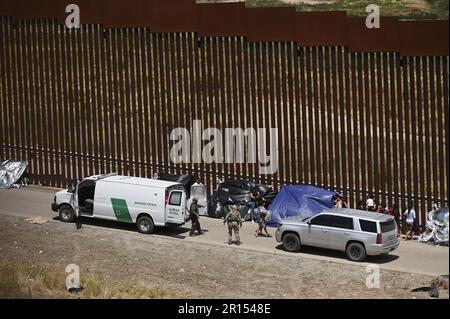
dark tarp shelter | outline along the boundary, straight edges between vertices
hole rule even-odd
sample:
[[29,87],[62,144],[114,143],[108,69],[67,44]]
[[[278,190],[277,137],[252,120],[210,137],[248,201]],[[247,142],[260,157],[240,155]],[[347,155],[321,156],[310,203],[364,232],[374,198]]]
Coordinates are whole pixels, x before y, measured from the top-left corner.
[[257,205],[263,205],[268,207],[271,201],[276,195],[272,188],[265,185],[255,184],[255,182],[246,180],[233,180],[231,181],[226,181],[220,184],[208,202],[208,216],[216,218],[222,218],[228,213],[228,209],[227,205],[233,204],[237,204],[242,217],[247,215],[250,208],[251,199],[250,194],[253,190],[259,193]]

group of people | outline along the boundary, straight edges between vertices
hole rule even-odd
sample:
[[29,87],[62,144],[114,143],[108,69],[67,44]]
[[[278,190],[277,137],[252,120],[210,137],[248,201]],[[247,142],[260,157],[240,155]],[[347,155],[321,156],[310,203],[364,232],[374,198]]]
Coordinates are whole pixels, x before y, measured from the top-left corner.
[[[260,236],[272,237],[267,230],[266,223],[270,218],[270,214],[262,204],[259,204],[259,195],[255,190],[250,195],[251,199],[247,205],[250,212],[250,216],[252,223],[258,222],[258,226],[255,232],[255,236],[259,237]],[[230,246],[233,242],[232,239],[234,231],[236,245],[241,245],[239,230],[242,228],[243,220],[237,204],[230,204],[228,207],[228,212],[224,219],[223,223],[228,225],[228,243]],[[189,215],[192,225],[189,235],[193,236],[196,232],[200,235],[204,234],[201,228],[199,219],[200,217],[198,199],[194,198],[190,206]],[[264,231],[265,235],[262,235]]]
[[402,213],[398,204],[395,204],[390,207],[384,203],[380,203],[377,207],[373,195],[369,195],[365,202],[361,199],[357,203],[356,209],[369,211],[376,212],[393,216],[397,224],[397,227],[400,233],[402,229],[402,222],[404,222],[406,233],[405,240],[411,239],[417,231],[418,226],[417,221],[416,213],[414,209],[412,204],[409,204],[402,214]]
[[[381,203],[377,206],[373,196],[369,195],[365,202],[361,199],[357,203],[356,209],[377,212],[383,214],[392,215],[397,223],[397,228],[401,234],[402,224],[403,221],[406,229],[405,240],[412,239],[417,230],[417,220],[416,213],[412,204],[409,204],[402,215],[399,205],[395,203],[392,207],[388,207],[385,203]],[[252,223],[256,223],[259,225],[255,231],[255,237],[264,236],[263,231],[266,237],[271,237],[267,230],[266,225],[267,221],[270,220],[270,214],[264,206],[260,204],[259,195],[255,190],[250,195],[251,199],[247,205],[249,209]],[[232,245],[232,236],[234,231],[237,246],[241,244],[239,231],[242,226],[243,220],[237,204],[230,204],[228,207],[228,212],[224,219],[223,223],[228,225],[228,244]],[[200,236],[203,234],[200,224],[199,219],[200,218],[198,200],[194,198],[189,211],[192,224],[190,236],[194,235],[196,230]],[[333,197],[334,207],[339,208],[346,208],[347,206],[340,194]]]
[[[270,219],[270,214],[267,210],[263,205],[258,205],[258,194],[255,192],[251,192],[251,200],[247,207],[250,211],[250,217],[252,222],[257,221],[258,225],[257,229],[255,231],[255,237],[264,236],[263,233],[264,231],[266,237],[273,237],[267,232],[266,222]],[[240,228],[242,228],[243,219],[239,210],[238,205],[232,203],[229,207],[229,212],[225,217],[223,223],[228,225],[228,244],[231,245],[232,243],[232,236],[234,231],[236,242],[236,246],[241,244],[239,232]]]
[[333,196],[333,204],[334,208],[346,208],[348,207],[346,203],[343,199],[343,196],[339,194],[337,194]]

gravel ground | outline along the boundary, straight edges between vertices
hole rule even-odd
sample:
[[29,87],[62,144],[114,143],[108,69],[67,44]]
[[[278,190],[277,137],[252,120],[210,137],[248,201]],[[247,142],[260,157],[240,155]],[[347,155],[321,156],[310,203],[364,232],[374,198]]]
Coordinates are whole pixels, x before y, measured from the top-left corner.
[[[176,291],[191,298],[401,298],[429,298],[425,292],[412,293],[411,289],[428,285],[433,277],[408,273],[380,270],[380,288],[370,289],[366,288],[366,266],[334,263],[295,256],[286,256],[240,249],[234,246],[226,247],[182,241],[176,238],[145,235],[123,229],[107,228],[85,225],[77,230],[74,224],[67,224],[53,220],[41,225],[28,223],[24,218],[1,215],[0,220],[0,261],[4,261],[62,268],[62,272],[68,264],[74,263],[80,266],[82,277],[84,272],[97,273],[118,282],[158,285],[169,291]],[[441,298],[448,298],[448,290],[440,290]]]

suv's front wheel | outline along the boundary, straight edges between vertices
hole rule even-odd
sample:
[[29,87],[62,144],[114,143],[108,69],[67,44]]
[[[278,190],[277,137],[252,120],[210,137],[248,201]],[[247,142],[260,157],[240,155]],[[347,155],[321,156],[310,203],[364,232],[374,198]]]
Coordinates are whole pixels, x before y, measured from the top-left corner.
[[359,262],[363,261],[366,257],[366,252],[364,247],[361,243],[355,242],[348,244],[346,251],[347,258],[353,261]]
[[299,236],[293,233],[289,233],[285,235],[284,234],[282,241],[282,246],[285,251],[292,252],[297,252],[300,250],[301,246],[301,242]]

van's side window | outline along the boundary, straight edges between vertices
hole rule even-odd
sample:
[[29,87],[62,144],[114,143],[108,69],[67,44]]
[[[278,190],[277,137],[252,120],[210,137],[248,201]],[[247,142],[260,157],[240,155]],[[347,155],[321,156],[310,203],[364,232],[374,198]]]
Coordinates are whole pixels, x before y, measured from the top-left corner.
[[182,194],[183,193],[175,191],[171,193],[169,201],[169,205],[178,206],[182,205],[181,204]]

